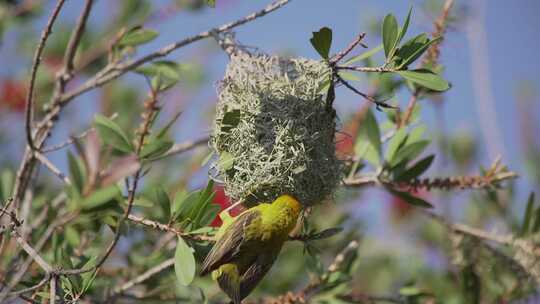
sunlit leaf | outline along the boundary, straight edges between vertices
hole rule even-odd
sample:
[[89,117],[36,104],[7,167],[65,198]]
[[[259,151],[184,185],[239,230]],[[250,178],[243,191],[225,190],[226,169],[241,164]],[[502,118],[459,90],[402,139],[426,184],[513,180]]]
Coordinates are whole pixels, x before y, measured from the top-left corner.
[[131,47],[147,43],[155,39],[159,34],[158,32],[152,30],[146,29],[139,27],[135,27],[127,32],[120,40],[118,43],[118,46],[131,46]]
[[361,54],[355,56],[351,58],[344,62],[344,65],[350,65],[355,62],[367,59],[374,55],[380,51],[383,50],[383,45],[381,44],[376,47]]
[[398,36],[398,24],[396,19],[393,15],[389,14],[384,17],[382,31],[383,44],[386,58],[390,60],[389,56],[392,52],[395,46]]
[[178,283],[184,286],[190,285],[194,278],[196,266],[194,254],[194,251],[180,236],[177,241],[174,259],[174,267],[176,276]]
[[426,69],[420,69],[416,70],[406,70],[396,72],[404,78],[421,86],[435,91],[444,91],[449,89],[450,87],[448,82],[438,75]]

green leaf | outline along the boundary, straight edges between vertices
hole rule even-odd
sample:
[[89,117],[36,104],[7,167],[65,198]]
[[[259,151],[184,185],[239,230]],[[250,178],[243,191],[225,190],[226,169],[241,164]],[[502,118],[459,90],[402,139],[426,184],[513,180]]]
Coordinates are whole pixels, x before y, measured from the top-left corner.
[[389,14],[384,18],[383,23],[382,34],[384,50],[385,50],[385,55],[388,60],[390,59],[389,55],[391,55],[395,47],[398,36],[398,24],[396,19],[393,15]]
[[537,233],[540,229],[540,207],[538,207],[535,212],[535,219],[533,224],[532,233]]
[[409,181],[415,178],[416,178],[425,172],[431,165],[434,159],[435,155],[429,155],[418,162],[404,172],[399,175],[396,179],[398,181]]
[[83,169],[82,165],[81,164],[77,158],[76,158],[69,150],[67,154],[68,156],[68,164],[70,176],[70,180],[72,181],[73,185],[78,192],[82,193],[84,185],[84,174],[82,173]]
[[212,222],[217,216],[221,209],[221,206],[217,204],[208,204],[203,213],[199,221],[198,226],[204,227],[207,226],[212,223]]
[[173,126],[180,116],[182,112],[179,112],[160,130],[157,132],[156,137],[156,138],[160,139],[164,139],[167,135],[172,126]]
[[403,26],[399,31],[398,37],[395,46],[397,47],[402,40],[406,33],[408,29],[412,12],[412,7],[410,7],[409,11],[406,18]]
[[194,191],[189,193],[184,190],[177,192],[173,201],[171,205],[171,210],[170,212],[171,216],[171,220],[175,220],[178,218],[184,218],[189,211],[192,207],[193,202],[197,199],[198,191]]
[[398,150],[404,143],[407,137],[407,132],[406,128],[399,128],[389,141],[388,145],[386,150],[385,157],[386,162],[390,162],[395,156],[395,155]]
[[[83,293],[89,289],[92,285],[97,275],[98,270],[94,270],[94,271],[82,273],[81,275],[82,281],[82,289],[81,293]],[[98,256],[91,256],[89,259],[82,268],[85,269],[94,267],[96,265],[97,257]]]
[[95,191],[87,197],[81,202],[81,206],[82,210],[88,210],[100,207],[101,206],[122,195],[120,189],[115,185],[104,188]]
[[190,285],[194,278],[196,266],[194,254],[194,250],[190,247],[187,244],[181,237],[179,237],[177,243],[174,260],[174,267],[176,276],[178,283],[184,286]]
[[197,208],[194,208],[193,214],[190,216],[193,218],[193,222],[192,229],[196,229],[200,227],[201,218],[202,219],[206,213],[208,208],[212,208],[211,204],[213,201],[215,195],[215,191],[213,189],[214,185],[214,181],[210,179],[205,189],[201,193],[200,191],[199,200],[197,204]]
[[210,7],[215,8],[216,2],[216,0],[205,0],[206,5]]
[[224,151],[225,152],[222,152],[219,158],[218,165],[221,171],[226,171],[234,167],[234,158],[232,154],[228,152]]
[[327,27],[323,27],[317,32],[313,32],[313,37],[309,40],[315,49],[321,56],[321,57],[325,59],[329,59],[329,54],[331,46],[332,40],[332,30]]
[[332,227],[334,228],[329,228],[309,236],[309,240],[317,240],[329,238],[343,231],[343,228],[341,227]]
[[71,246],[75,248],[79,246],[80,242],[80,238],[79,233],[73,226],[69,225],[71,226],[66,226],[64,230],[64,236],[67,241],[69,244]]
[[119,46],[129,46],[131,47],[147,43],[155,39],[159,34],[158,32],[152,30],[146,29],[139,27],[135,27],[127,32],[120,40],[118,43]]
[[155,138],[143,146],[140,156],[142,158],[153,158],[158,157],[162,155],[168,151],[173,145],[174,144],[172,141],[164,139],[157,139]]
[[411,160],[415,158],[422,153],[425,148],[429,145],[429,140],[422,140],[412,143],[408,144],[398,151],[398,152],[392,160],[391,158],[390,165],[392,167],[394,167],[402,163],[402,162]]
[[160,60],[136,69],[135,68],[135,72],[145,76],[148,78],[152,79],[152,87],[161,90],[165,90],[171,87],[177,83],[181,78],[181,73],[182,65],[176,62],[167,60]]
[[350,81],[360,81],[361,79],[356,74],[349,72],[343,71],[338,72],[339,76],[343,79]]
[[376,47],[361,54],[355,56],[351,58],[344,62],[344,65],[350,65],[355,62],[367,59],[374,55],[380,51],[383,50],[383,45],[381,44]]
[[222,121],[221,131],[227,133],[238,125],[240,121],[241,116],[241,112],[239,109],[235,109],[227,112],[224,115]]
[[526,235],[530,230],[530,225],[531,225],[534,207],[535,193],[531,192],[528,198],[528,200],[526,210],[523,221],[520,233],[521,237],[522,236]]
[[407,192],[404,192],[391,189],[388,189],[392,194],[400,198],[406,202],[412,205],[424,208],[433,208],[433,206],[428,202],[418,197],[416,197]]
[[450,88],[448,82],[438,75],[429,70],[425,69],[418,69],[416,70],[412,70],[400,71],[396,72],[404,78],[421,86],[435,91],[444,91]]
[[170,201],[169,197],[165,190],[162,187],[158,186],[153,189],[153,195],[154,199],[158,205],[159,205],[162,210],[164,214],[164,218],[168,220],[170,218],[171,210],[172,207]]
[[[405,68],[415,61],[433,44],[440,41],[443,38],[439,37],[429,40],[426,34],[422,34],[404,44],[403,47],[399,50],[397,55],[401,58],[401,62],[397,68],[398,70]],[[411,44],[408,43],[411,42]]]
[[112,120],[102,115],[96,114],[94,124],[97,130],[101,140],[106,144],[109,145],[118,150],[126,153],[133,152],[133,147],[124,131]]
[[422,140],[424,132],[425,133],[427,129],[427,127],[423,124],[420,125],[411,130],[407,137],[407,142],[410,143],[416,142],[420,140]]
[[11,170],[7,169],[3,169],[1,173],[0,178],[0,199],[2,203],[6,201],[7,199],[11,197],[11,193],[13,188],[15,178],[15,174]]
[[358,157],[364,158],[368,161],[374,166],[378,166],[380,162],[380,158],[382,151],[381,143],[380,138],[380,132],[378,124],[373,112],[369,109],[366,113],[364,120],[362,122],[358,137],[356,141],[355,148],[355,152]]

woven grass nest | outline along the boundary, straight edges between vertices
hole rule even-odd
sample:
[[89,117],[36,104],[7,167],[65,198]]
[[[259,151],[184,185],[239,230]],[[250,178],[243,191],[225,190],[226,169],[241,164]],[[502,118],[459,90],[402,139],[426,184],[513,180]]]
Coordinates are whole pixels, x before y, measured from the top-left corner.
[[299,58],[283,58],[261,54],[253,55],[246,52],[239,52],[231,55],[224,78],[218,88],[219,101],[217,105],[214,129],[210,142],[211,147],[219,157],[213,166],[217,171],[217,178],[225,184],[226,194],[234,200],[243,200],[245,205],[250,206],[257,202],[268,202],[285,193],[293,195],[306,206],[318,203],[329,197],[334,191],[341,179],[341,163],[335,156],[335,145],[336,114],[332,107],[328,107],[325,100],[326,90],[322,87],[327,86],[331,69],[325,62]]

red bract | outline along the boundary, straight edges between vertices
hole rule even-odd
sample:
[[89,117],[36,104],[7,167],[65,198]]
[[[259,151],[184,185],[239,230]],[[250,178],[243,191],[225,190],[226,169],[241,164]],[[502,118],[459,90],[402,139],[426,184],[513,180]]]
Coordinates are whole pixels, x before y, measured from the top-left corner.
[[[401,220],[409,217],[413,212],[415,207],[401,198],[395,195],[392,195],[391,200],[391,215],[394,220]],[[410,194],[416,197],[423,198],[427,198],[428,196],[427,192],[423,191],[411,191]]]
[[[226,209],[232,205],[231,201],[229,197],[225,193],[223,186],[219,185],[214,187],[215,195],[213,203],[220,206],[220,212]],[[234,217],[241,213],[243,210],[242,206],[237,206],[230,210],[230,215]],[[219,227],[222,225],[222,221],[218,214],[210,224],[211,227]]]
[[0,106],[5,106],[9,110],[15,112],[23,112],[25,108],[27,89],[25,85],[20,81],[10,79],[6,79],[1,82]]
[[340,132],[336,134],[336,152],[338,157],[349,157],[354,155],[354,148],[355,140],[358,135],[360,124],[366,112],[367,108],[363,107],[356,112],[344,123],[344,127]]

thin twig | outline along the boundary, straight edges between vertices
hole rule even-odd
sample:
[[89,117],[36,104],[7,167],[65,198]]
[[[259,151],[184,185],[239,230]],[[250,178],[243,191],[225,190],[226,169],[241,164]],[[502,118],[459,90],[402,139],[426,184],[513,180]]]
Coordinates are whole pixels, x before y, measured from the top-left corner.
[[337,54],[335,55],[329,60],[330,64],[334,64],[340,61],[352,51],[356,46],[360,44],[362,47],[367,48],[367,46],[363,44],[362,45],[362,41],[366,35],[366,33],[360,33],[356,38],[348,47]]
[[53,275],[53,276],[50,281],[50,290],[49,303],[51,304],[55,304],[56,302],[57,281],[57,276]]
[[37,160],[38,160],[46,167],[56,176],[66,184],[71,186],[71,182],[68,177],[64,174],[48,159],[41,153],[37,151],[34,151],[34,155]]
[[378,302],[389,303],[403,304],[408,303],[404,300],[402,300],[398,297],[386,296],[378,296],[366,294],[358,293],[350,293],[345,295],[338,295],[337,298],[344,301],[348,303],[374,303]]
[[209,137],[205,137],[192,141],[188,141],[180,143],[175,144],[163,155],[152,160],[156,160],[164,158],[185,152],[202,145],[208,144]]
[[386,67],[384,66],[374,67],[370,67],[350,66],[336,66],[336,69],[341,70],[351,70],[361,72],[375,72],[380,73],[391,72],[395,72],[398,70],[391,68]]
[[211,36],[216,33],[220,33],[229,31],[234,28],[266,15],[280,8],[292,0],[279,0],[269,5],[265,8],[259,11],[248,15],[240,19],[200,33],[164,47],[152,53],[131,62],[106,67],[94,77],[90,79],[82,85],[74,90],[63,95],[61,99],[61,104],[66,104],[74,98],[94,88],[99,87],[146,63],[165,56],[178,49],[192,43]]
[[35,52],[31,72],[30,83],[27,95],[26,101],[25,122],[25,126],[27,141],[28,146],[33,150],[36,150],[33,140],[32,134],[33,112],[33,105],[34,87],[37,73],[41,60],[41,56],[47,40],[51,33],[53,25],[59,14],[65,1],[66,0],[58,0],[54,9],[43,31],[38,45]]
[[76,52],[78,46],[82,37],[83,32],[93,4],[93,0],[86,0],[85,6],[82,13],[79,18],[76,27],[71,36],[67,46],[66,51],[64,55],[64,69],[63,73],[69,78],[71,78],[71,74],[74,68],[74,59]]
[[341,77],[338,73],[334,73],[334,75],[339,83],[341,83],[354,92],[369,101],[373,103],[378,107],[376,108],[383,108],[396,109],[397,107],[388,104],[380,101],[378,101],[374,98],[373,97],[361,92]]
[[199,241],[213,241],[214,238],[206,235],[196,234],[192,234],[186,233],[168,225],[164,224],[141,217],[136,215],[130,214],[127,219],[137,224],[149,227],[153,229],[159,230],[172,233],[178,236],[189,239]]
[[46,274],[44,278],[38,283],[37,284],[30,287],[15,291],[9,293],[8,296],[9,297],[13,297],[21,295],[25,293],[31,292],[40,288],[49,282],[50,278],[50,274]]
[[175,259],[171,258],[155,266],[138,276],[121,285],[114,288],[114,292],[113,296],[116,294],[120,294],[126,291],[134,286],[143,282],[147,280],[153,276],[163,271],[173,265],[174,265]]
[[14,228],[13,233],[17,242],[29,256],[30,257],[47,273],[51,273],[53,269],[52,266],[41,257],[37,251],[28,244],[17,231],[18,230]]
[[43,148],[41,151],[43,153],[48,153],[52,152],[57,151],[74,143],[75,141],[83,139],[88,134],[91,129],[89,129],[78,135],[74,136],[72,136],[67,140],[58,144],[48,147]]

